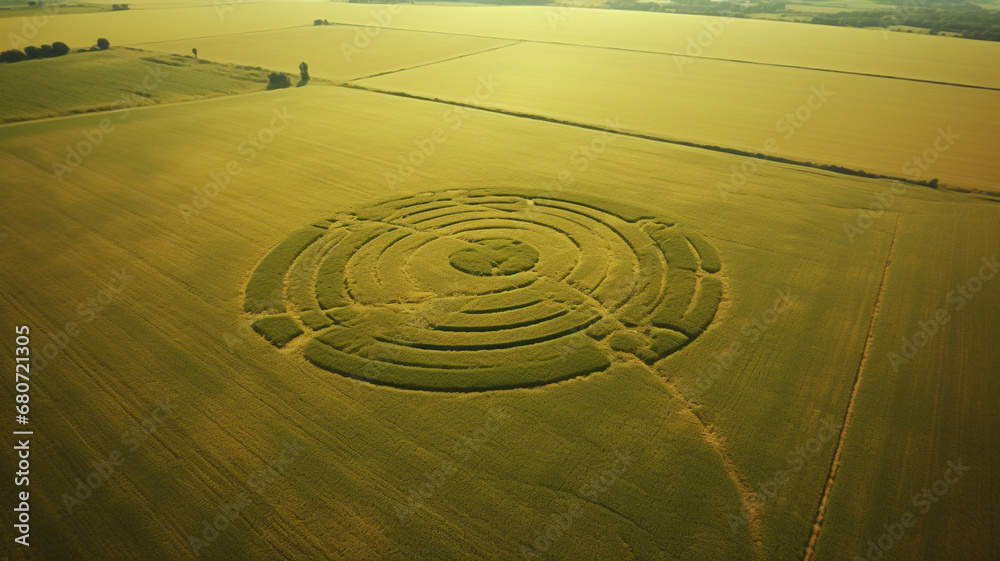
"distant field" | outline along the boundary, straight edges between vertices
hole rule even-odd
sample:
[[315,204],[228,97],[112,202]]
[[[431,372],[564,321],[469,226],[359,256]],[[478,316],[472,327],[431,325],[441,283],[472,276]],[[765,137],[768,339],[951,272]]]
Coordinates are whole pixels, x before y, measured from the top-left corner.
[[386,30],[382,30],[374,41],[362,34],[362,41],[355,38],[363,31],[361,27],[332,25],[290,29],[230,36],[219,36],[158,43],[142,44],[142,48],[179,54],[190,53],[192,47],[197,47],[201,56],[207,59],[231,63],[260,65],[270,68],[294,72],[301,60],[308,61],[311,75],[338,80],[353,79],[430,63],[509,45],[512,41],[453,35]]
[[267,72],[258,68],[240,68],[230,65],[198,61],[190,56],[174,56],[113,46],[109,51],[71,53],[62,57],[26,61],[5,65],[2,70],[4,79],[0,84],[0,105],[3,109],[0,123],[102,110],[123,110],[128,108],[264,90],[267,84]]
[[[447,8],[406,9],[392,20],[391,27],[621,48],[760,62],[999,87],[1000,76],[982,71],[1000,58],[1000,44],[901,34],[883,35],[880,31],[736,19],[726,22],[711,17],[594,10],[578,10],[564,15],[555,8],[491,8],[487,13],[470,10],[446,12]],[[337,21],[364,24],[367,12],[346,11],[337,14]],[[690,44],[699,40],[703,43],[701,54]]]
[[[842,74],[703,60],[690,60],[680,65],[670,56],[600,49],[533,44],[522,45],[357,82],[366,86],[458,101],[470,96],[479,76],[491,76],[498,85],[482,105],[604,126],[608,120],[619,119],[624,130],[756,152],[769,152],[798,160],[828,163],[900,177],[911,177],[910,170],[919,171],[921,180],[933,177],[957,186],[997,190],[1000,160],[991,156],[1000,152],[1000,92]],[[910,160],[934,144],[940,126],[960,136],[925,170],[919,170]],[[764,149],[769,138],[777,142],[777,150]]]
[[[0,18],[13,18],[32,17],[38,15],[40,9],[36,6],[29,6],[26,1],[19,1],[15,2],[0,2]],[[108,5],[85,3],[60,3],[56,13],[63,15],[97,12],[111,10]]]
[[[79,15],[72,18],[54,18],[38,32],[37,42],[64,41],[72,47],[92,45],[98,35],[106,37],[114,44],[136,44],[310,26],[315,18],[353,25],[394,28],[522,40],[533,40],[684,54],[698,38],[705,44],[701,56],[840,70],[996,87],[1000,87],[1000,75],[981,71],[1000,59],[1000,43],[973,41],[899,33],[884,36],[880,31],[739,19],[726,24],[712,17],[641,13],[612,10],[585,10],[561,12],[555,7],[471,7],[394,5],[399,12],[387,17],[384,6],[363,4],[282,2],[278,3],[239,3],[218,9],[209,6],[163,10],[132,10],[124,12]],[[20,21],[0,19],[0,37],[20,32]],[[289,52],[289,59],[302,59],[310,53]],[[282,45],[273,45],[276,53],[284,51]]]

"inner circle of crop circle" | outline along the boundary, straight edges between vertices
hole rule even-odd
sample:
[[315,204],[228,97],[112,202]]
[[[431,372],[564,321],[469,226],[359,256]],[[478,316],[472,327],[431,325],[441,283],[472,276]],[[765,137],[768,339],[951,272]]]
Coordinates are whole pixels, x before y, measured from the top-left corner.
[[425,193],[390,199],[336,215],[295,232],[266,255],[251,274],[243,304],[255,331],[276,347],[298,354],[320,369],[369,383],[413,390],[468,392],[540,386],[605,370],[615,363],[639,360],[653,365],[690,343],[712,323],[723,297],[722,266],[717,251],[707,239],[657,212],[580,194],[544,194],[500,188]]
[[529,270],[537,263],[539,255],[537,250],[531,245],[520,241],[507,238],[494,238],[479,241],[457,250],[450,255],[449,261],[453,267],[463,272],[477,276],[510,275]]

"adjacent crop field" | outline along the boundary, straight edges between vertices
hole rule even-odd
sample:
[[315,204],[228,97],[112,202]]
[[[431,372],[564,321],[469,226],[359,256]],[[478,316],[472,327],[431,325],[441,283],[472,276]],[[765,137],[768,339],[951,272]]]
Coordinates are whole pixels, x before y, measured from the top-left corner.
[[191,57],[172,56],[153,52],[114,47],[107,51],[72,53],[62,57],[8,65],[4,69],[4,79],[0,84],[0,105],[3,109],[0,121],[19,121],[93,111],[126,110],[136,107],[265,90],[268,73],[258,68],[238,68],[232,65],[205,62],[200,63]]
[[[241,3],[222,2],[204,6],[163,9],[135,4],[130,11],[75,15],[71,18],[51,17],[31,40],[42,44],[61,40],[73,47],[91,46],[102,35],[114,44],[135,44],[232,35],[310,26],[316,18],[353,26],[370,26],[371,30],[388,28],[505,39],[564,43],[817,68],[1000,88],[1000,76],[982,70],[994,65],[1000,54],[1000,44],[905,33],[884,34],[878,30],[839,28],[747,19],[725,20],[703,16],[652,14],[622,11],[516,6],[486,6],[471,10],[456,10],[449,6],[396,5],[390,15],[386,7],[344,3],[277,2]],[[0,18],[0,36],[22,33],[23,22],[18,18]],[[275,43],[270,49],[298,60],[309,54]]]
[[187,55],[195,46],[203,58],[245,65],[259,65],[296,74],[299,61],[304,60],[310,64],[310,75],[338,80],[354,79],[426,64],[508,45],[513,42],[507,40],[444,34],[397,31],[389,29],[368,28],[373,37],[365,33],[365,27],[330,25],[231,35],[226,35],[144,44],[142,48]]
[[[846,445],[843,467],[830,500],[829,521],[820,542],[816,559],[841,558],[840,551],[855,551],[863,557],[877,540],[892,543],[892,559],[945,559],[957,556],[970,559],[990,559],[990,532],[996,521],[989,515],[996,487],[989,481],[998,455],[993,443],[1000,429],[994,410],[1000,394],[994,382],[998,357],[996,310],[1000,308],[997,286],[1000,259],[1000,217],[994,208],[938,209],[907,206],[900,219],[899,237],[890,268],[885,304],[878,317],[878,329],[857,402],[855,423]],[[892,295],[921,294],[919,299]],[[894,529],[887,539],[885,524]]]
[[696,59],[678,67],[670,56],[602,49],[535,44],[522,45],[358,82],[372,87],[458,101],[468,97],[477,77],[489,75],[499,85],[482,104],[505,110],[529,113],[656,136],[871,171],[896,177],[927,180],[935,177],[955,186],[996,190],[1000,161],[991,155],[1000,152],[1000,131],[993,125],[1000,120],[1000,92],[815,71]]
[[[492,7],[481,10],[452,10],[444,6],[420,6],[415,9],[408,7],[393,18],[391,27],[441,32],[614,48],[825,69],[994,87],[1000,87],[1000,76],[983,70],[995,65],[1000,53],[1000,44],[901,33],[883,34],[880,30],[837,28],[748,19],[727,19],[705,16],[649,14],[632,12],[542,7]],[[329,20],[362,25],[371,18],[370,11],[359,6],[345,7],[336,6]]]

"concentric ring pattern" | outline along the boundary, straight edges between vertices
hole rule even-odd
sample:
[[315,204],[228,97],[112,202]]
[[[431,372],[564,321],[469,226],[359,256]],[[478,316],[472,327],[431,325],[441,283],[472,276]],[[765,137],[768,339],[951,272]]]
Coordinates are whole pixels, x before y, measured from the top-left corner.
[[722,298],[721,265],[715,248],[701,236],[642,209],[584,196],[539,197],[509,189],[434,192],[384,201],[299,230],[271,251],[253,272],[246,289],[245,307],[256,331],[276,346],[302,350],[307,360],[325,370],[369,382],[402,388],[444,391],[475,391],[537,386],[606,369],[613,360],[634,356],[650,365],[689,343],[711,324]]

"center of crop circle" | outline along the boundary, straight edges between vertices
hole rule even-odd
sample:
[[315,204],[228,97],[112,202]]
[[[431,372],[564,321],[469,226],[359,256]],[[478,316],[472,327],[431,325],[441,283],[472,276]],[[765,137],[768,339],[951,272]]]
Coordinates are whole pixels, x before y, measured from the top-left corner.
[[453,268],[468,274],[478,276],[506,276],[529,270],[535,266],[539,257],[538,251],[531,245],[520,241],[503,238],[497,238],[478,241],[451,254],[449,260]]

